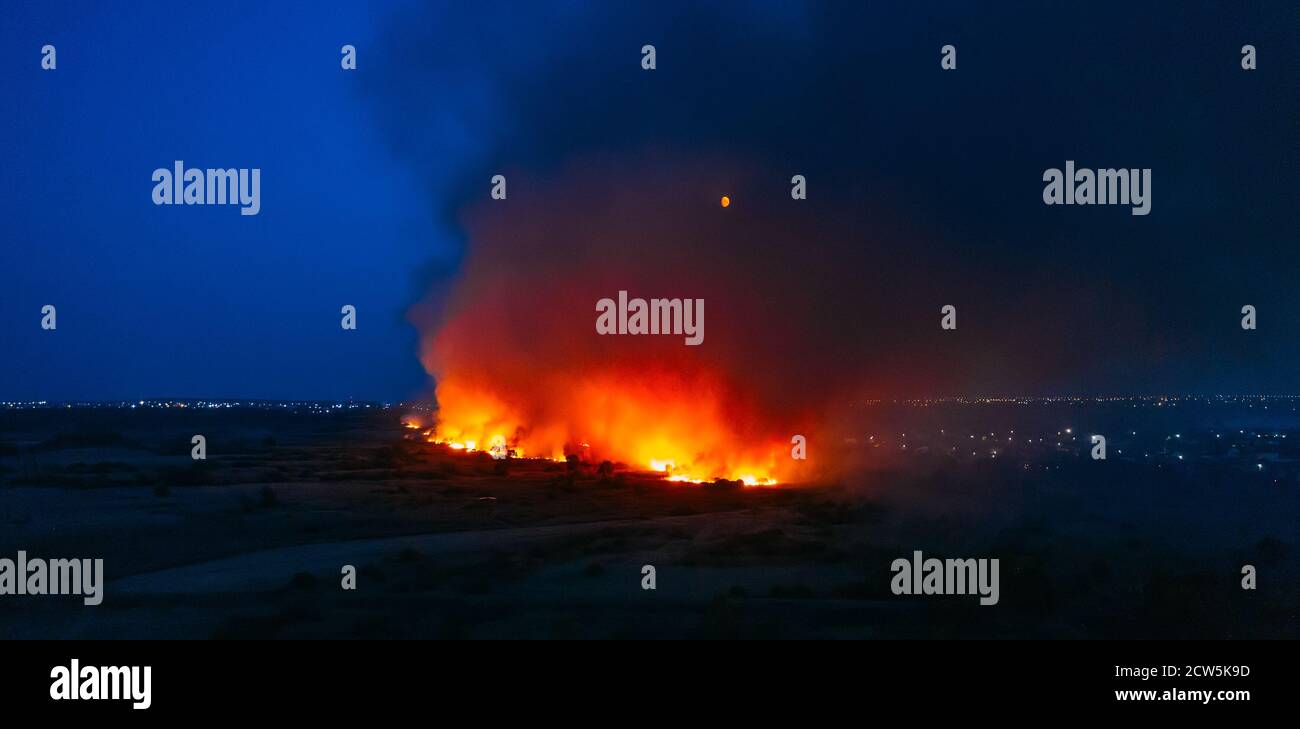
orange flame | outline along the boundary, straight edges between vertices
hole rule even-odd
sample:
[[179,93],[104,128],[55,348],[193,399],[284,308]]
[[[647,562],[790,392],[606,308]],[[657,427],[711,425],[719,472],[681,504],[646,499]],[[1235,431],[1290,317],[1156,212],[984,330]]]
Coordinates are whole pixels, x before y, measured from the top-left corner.
[[[779,441],[756,443],[746,438],[739,423],[728,417],[728,407],[716,386],[708,386],[702,377],[691,383],[679,374],[660,373],[617,376],[607,373],[593,373],[571,384],[567,392],[557,394],[565,409],[538,408],[536,403],[509,403],[494,391],[450,377],[438,383],[439,418],[431,440],[459,449],[474,451],[482,444],[503,441],[516,456],[548,458],[561,461],[571,454],[588,463],[609,460],[635,469],[662,472],[671,481],[705,482],[720,478],[741,481],[747,485],[776,485],[782,456],[789,460],[788,448]],[[526,410],[537,411],[532,419],[523,415]]]
[[[830,392],[833,380],[809,366],[808,353],[824,358],[826,348],[807,334],[820,309],[811,297],[789,294],[786,286],[755,286],[803,269],[802,252],[745,259],[751,242],[766,240],[775,228],[757,210],[739,218],[719,215],[698,203],[734,183],[730,165],[686,175],[676,164],[653,165],[639,173],[580,162],[558,179],[531,186],[537,193],[505,206],[482,201],[461,211],[468,248],[452,285],[435,287],[409,314],[420,333],[420,359],[435,382],[439,410],[430,439],[463,450],[512,451],[516,456],[597,463],[607,460],[631,469],[662,473],[665,480],[705,482],[720,478],[755,485],[804,481],[811,475],[812,462],[792,459],[791,436],[807,432],[822,413],[817,393]],[[696,347],[679,335],[605,336],[595,328],[597,302],[624,289],[636,296],[708,300],[707,338]],[[685,180],[702,180],[709,196],[668,194]],[[615,174],[628,184],[605,185]]]

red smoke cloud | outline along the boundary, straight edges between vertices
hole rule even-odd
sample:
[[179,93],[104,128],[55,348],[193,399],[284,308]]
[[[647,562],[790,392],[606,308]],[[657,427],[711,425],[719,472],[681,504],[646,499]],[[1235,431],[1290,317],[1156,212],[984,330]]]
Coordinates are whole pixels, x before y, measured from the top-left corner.
[[[814,313],[798,272],[808,251],[770,243],[777,217],[736,189],[737,172],[687,172],[657,164],[651,172],[584,164],[549,180],[510,175],[507,200],[484,199],[466,212],[462,221],[469,241],[463,271],[444,300],[415,306],[411,317],[421,331],[421,360],[435,382],[440,410],[436,438],[483,449],[501,438],[527,456],[562,457],[573,452],[586,459],[620,461],[634,468],[666,470],[695,481],[720,477],[758,482],[799,478],[806,465],[791,458],[792,435],[810,436],[823,383],[807,379],[806,323]],[[687,347],[683,335],[597,335],[597,301],[618,298],[619,290],[640,298],[704,299],[703,343]],[[720,193],[730,193],[736,202],[726,210],[717,205]]]

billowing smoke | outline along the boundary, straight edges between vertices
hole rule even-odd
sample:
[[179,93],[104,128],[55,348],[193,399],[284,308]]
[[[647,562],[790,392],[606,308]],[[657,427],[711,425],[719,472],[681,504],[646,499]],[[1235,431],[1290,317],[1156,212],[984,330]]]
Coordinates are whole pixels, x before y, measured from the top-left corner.
[[[384,138],[424,184],[456,253],[437,254],[409,316],[421,333],[420,356],[437,389],[448,439],[506,438],[529,455],[554,457],[572,452],[645,466],[647,460],[687,460],[723,475],[750,468],[776,473],[790,462],[790,436],[808,435],[810,465],[845,434],[833,425],[861,399],[946,395],[1140,391],[1168,354],[1170,344],[1152,336],[1153,290],[1115,279],[1107,253],[1132,254],[1131,235],[1112,236],[1091,219],[1068,231],[1038,204],[1041,158],[1059,163],[1060,151],[1033,139],[992,149],[983,135],[993,126],[1019,123],[1015,106],[993,107],[983,125],[955,124],[943,105],[968,102],[971,94],[1015,97],[1016,85],[1035,80],[1008,72],[968,88],[963,78],[940,78],[930,40],[900,47],[900,38],[932,38],[936,30],[843,17],[826,5],[746,4],[742,24],[728,11],[695,4],[668,11],[557,6],[493,12],[454,8],[396,17],[378,42],[368,87]],[[623,290],[633,297],[704,299],[705,339],[695,348],[678,336],[597,336],[596,303]],[[645,42],[658,45],[658,69],[641,70],[639,50]],[[489,199],[490,178],[499,173],[508,180],[507,200]],[[957,306],[957,331],[940,330],[940,308]],[[791,176],[807,176],[808,199],[791,199]],[[1080,250],[1072,266],[1053,265],[1055,251]]]
[[[790,215],[749,202],[743,195],[745,173],[722,163],[685,163],[649,153],[641,157],[576,163],[550,178],[508,174],[508,199],[484,201],[467,209],[463,222],[469,244],[460,276],[449,291],[412,311],[422,334],[421,359],[437,383],[442,418],[439,436],[484,447],[488,439],[501,435],[527,455],[554,457],[576,454],[676,472],[700,478],[785,478],[797,471],[790,455],[793,435],[810,435],[830,383],[826,369],[815,364],[820,298],[806,296],[808,255],[779,227]],[[597,334],[597,301],[616,298],[621,290],[631,297],[703,300],[702,343],[690,347],[682,334]],[[726,209],[719,205],[720,192],[729,192],[736,201]]]

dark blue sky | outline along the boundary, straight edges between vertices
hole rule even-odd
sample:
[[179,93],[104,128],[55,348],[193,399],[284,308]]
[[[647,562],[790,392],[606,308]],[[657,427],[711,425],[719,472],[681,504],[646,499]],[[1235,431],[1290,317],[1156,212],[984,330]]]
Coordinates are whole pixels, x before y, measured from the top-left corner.
[[[314,13],[284,3],[37,4],[5,9],[2,61],[6,108],[3,125],[4,294],[0,323],[6,342],[0,392],[9,398],[128,398],[152,396],[399,397],[414,393],[424,380],[402,312],[414,296],[417,271],[452,243],[433,223],[426,185],[388,153],[375,132],[373,109],[358,92],[377,21],[364,4],[341,3]],[[243,217],[232,207],[153,206],[151,172],[178,159],[199,167],[261,167],[263,208],[256,217]],[[347,42],[361,47],[361,63],[356,75],[341,71],[339,47]],[[33,315],[46,302],[58,306],[58,332],[33,327]],[[345,302],[359,307],[359,329],[343,333],[337,312]],[[58,69],[47,73],[39,68],[39,48],[47,42],[57,46]]]
[[[732,162],[746,171],[726,182],[753,199],[781,200],[792,171],[809,175],[814,226],[792,231],[814,260],[834,261],[834,279],[788,272],[790,285],[848,315],[816,339],[825,358],[886,363],[888,372],[961,368],[963,377],[912,383],[918,390],[1021,393],[1293,392],[1300,359],[1298,53],[1294,4],[1177,3],[1162,11],[1120,4],[932,4],[910,11],[865,9],[858,3],[448,3],[117,3],[109,7],[44,2],[5,8],[0,26],[0,342],[0,399],[130,399],[150,396],[399,399],[419,395],[428,384],[405,311],[425,294],[455,282],[465,240],[460,215],[467,205],[485,198],[494,172],[545,179],[575,159],[600,159],[637,176],[636,160],[659,156]],[[1153,212],[1144,219],[1103,207],[1065,210],[1041,205],[1042,171],[1068,159],[1093,167],[1151,167],[1154,178]],[[150,173],[178,158],[198,167],[261,167],[262,213],[243,218],[234,207],[153,206]],[[963,338],[936,363],[931,337],[939,297],[963,304]],[[1260,307],[1261,329],[1245,340],[1236,322],[1243,302]],[[659,70],[646,74],[637,65],[644,42],[658,45]],[[940,73],[938,48],[957,45],[959,70]],[[1259,47],[1259,70],[1240,71],[1239,47]],[[358,331],[339,329],[342,304],[359,307]],[[58,306],[58,332],[38,328],[43,304]],[[341,71],[339,47],[358,47],[358,71]],[[58,70],[40,70],[40,47],[58,48]],[[765,241],[752,241],[753,263],[761,273]]]

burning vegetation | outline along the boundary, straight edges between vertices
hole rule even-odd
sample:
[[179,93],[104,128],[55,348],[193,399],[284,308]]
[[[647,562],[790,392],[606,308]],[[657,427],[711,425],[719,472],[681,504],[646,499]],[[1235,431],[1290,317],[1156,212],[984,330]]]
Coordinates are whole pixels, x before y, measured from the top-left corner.
[[[673,165],[666,172],[646,171],[635,190],[593,187],[591,181],[610,177],[586,167],[546,182],[524,181],[527,198],[483,202],[465,211],[466,255],[453,280],[434,283],[428,298],[411,309],[410,318],[420,332],[420,360],[435,382],[437,410],[426,439],[462,451],[490,451],[496,456],[579,462],[662,474],[665,480],[711,484],[718,479],[758,486],[808,480],[813,462],[792,458],[792,436],[809,434],[811,414],[822,412],[820,397],[836,384],[813,368],[828,349],[809,335],[818,301],[794,295],[783,285],[755,286],[800,269],[796,249],[771,243],[773,225],[757,217],[720,216],[708,197],[681,194],[679,170]],[[687,324],[640,330],[629,302],[627,326],[610,326],[610,292],[635,292],[664,301],[693,302],[695,337],[688,337]],[[751,241],[776,250],[736,266]],[[704,339],[701,316],[707,302],[710,334]]]
[[438,387],[439,420],[427,433],[428,440],[465,451],[487,450],[495,457],[541,458],[562,462],[571,459],[593,464],[609,461],[629,469],[659,472],[672,481],[700,483],[723,479],[753,485],[777,485],[783,459],[790,461],[789,447],[776,440],[760,443],[750,440],[730,421],[727,403],[718,395],[718,388],[669,374],[630,374],[592,373],[546,403],[544,398],[506,400],[498,392],[453,378],[441,380]]

